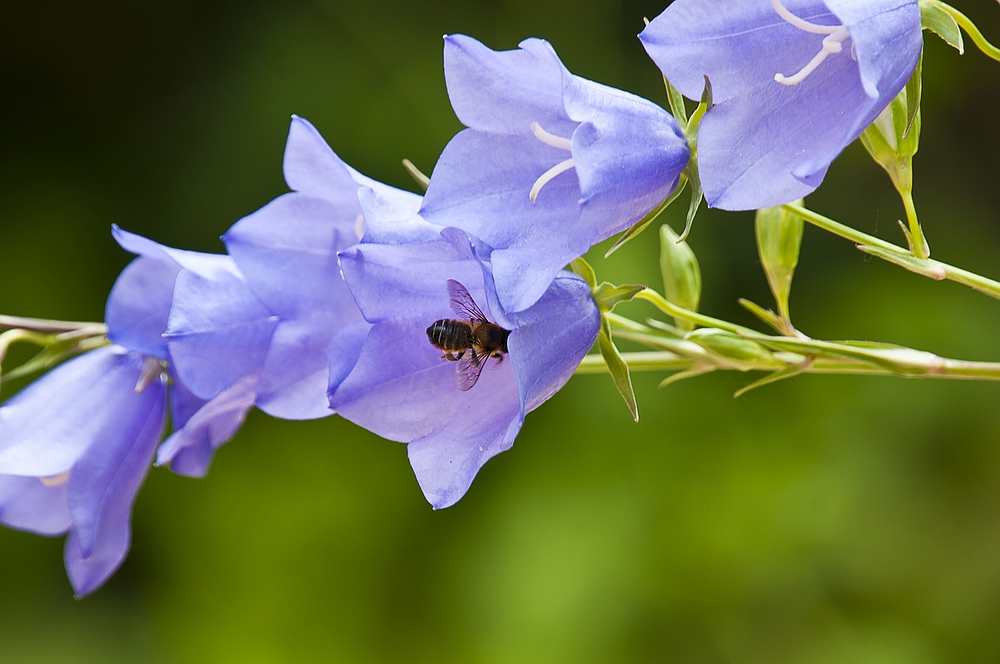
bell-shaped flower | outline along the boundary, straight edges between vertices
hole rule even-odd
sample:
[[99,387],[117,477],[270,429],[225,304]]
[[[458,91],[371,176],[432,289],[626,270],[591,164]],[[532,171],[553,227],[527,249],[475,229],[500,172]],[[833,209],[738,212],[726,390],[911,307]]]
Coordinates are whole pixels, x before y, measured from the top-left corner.
[[[407,443],[410,462],[424,495],[434,508],[449,507],[464,495],[483,463],[512,446],[526,413],[538,407],[564,385],[597,337],[601,317],[586,283],[569,272],[558,273],[531,308],[510,313],[500,303],[489,258],[490,248],[455,228],[442,229],[418,220],[383,227],[379,218],[392,218],[391,207],[370,192],[362,196],[371,227],[383,241],[362,243],[340,253],[344,276],[365,318],[340,332],[331,345],[330,404],[340,415],[388,439]],[[464,329],[486,325],[493,335],[484,347],[459,339],[450,351],[431,343],[432,328],[442,329],[442,325]],[[516,287],[508,291],[519,297]]]
[[669,82],[690,99],[700,99],[707,75],[712,85],[714,104],[701,121],[698,139],[698,169],[706,198],[710,206],[731,210],[756,209],[788,203],[818,188],[834,158],[869,126],[906,84],[918,61],[922,44],[920,9],[917,0],[676,0],[638,36]]
[[445,38],[444,60],[447,86],[453,109],[466,128],[448,144],[434,169],[421,211],[422,218],[439,226],[460,228],[490,246],[498,298],[507,311],[523,311],[538,300],[560,270],[595,244],[631,226],[661,202],[674,190],[690,156],[687,143],[674,119],[657,105],[636,96],[569,74],[547,41],[527,39],[514,51],[495,52],[470,37],[455,35]]
[[131,510],[136,495],[150,466],[164,426],[166,407],[166,382],[159,374],[158,365],[138,354],[117,346],[105,346],[66,362],[20,392],[0,407],[0,521],[9,526],[51,536],[69,531],[65,549],[65,566],[77,595],[86,595],[101,585],[121,564],[129,547]]
[[[225,270],[210,272],[188,270],[178,276],[165,338],[174,367],[193,399],[214,400],[212,424],[238,419],[241,408],[249,402],[275,417],[287,419],[309,419],[332,415],[326,395],[329,380],[328,345],[337,331],[362,317],[341,275],[337,252],[356,244],[366,228],[358,197],[359,186],[376,188],[388,198],[416,210],[421,197],[371,181],[343,163],[308,122],[296,117],[292,121],[284,158],[285,179],[292,190],[236,223],[223,238],[231,258]],[[164,463],[185,447],[178,441],[167,440],[159,459]],[[199,443],[202,457],[211,452],[205,443]],[[195,414],[190,422],[197,425],[201,419]]]
[[[109,298],[105,317],[110,341],[133,351],[164,362],[171,379],[171,420],[174,430],[157,454],[157,464],[170,464],[173,471],[190,476],[202,476],[206,473],[214,450],[233,436],[256,401],[255,381],[237,375],[221,392],[202,399],[194,394],[179,374],[177,364],[165,338],[177,284],[193,280],[211,281],[228,277],[239,280],[239,273],[229,256],[173,249],[115,227],[112,234],[122,247],[138,256],[121,274]],[[211,303],[205,302],[206,309],[211,311]]]
[[115,228],[114,235],[123,247],[139,255],[120,275],[108,299],[105,317],[112,346],[101,347],[60,365],[0,406],[0,523],[46,535],[68,534],[65,552],[66,568],[77,595],[86,595],[101,585],[122,563],[129,547],[131,506],[152,462],[164,428],[168,388],[175,431],[170,440],[190,440],[174,458],[174,467],[192,474],[203,474],[212,450],[233,435],[253,403],[252,398],[235,409],[231,395],[208,401],[194,398],[172,370],[170,354],[162,335],[166,328],[175,280],[189,271],[209,275],[225,268],[228,257],[175,250]]

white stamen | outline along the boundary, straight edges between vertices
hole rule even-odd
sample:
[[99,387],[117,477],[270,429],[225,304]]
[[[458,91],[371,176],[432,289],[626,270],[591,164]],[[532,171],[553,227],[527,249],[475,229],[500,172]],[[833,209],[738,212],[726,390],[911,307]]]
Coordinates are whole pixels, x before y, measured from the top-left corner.
[[534,203],[540,191],[547,183],[560,174],[574,167],[574,161],[572,157],[557,164],[545,172],[536,180],[529,193],[529,197],[532,203]]
[[45,487],[54,487],[62,485],[68,480],[70,472],[69,469],[57,475],[44,477],[38,477],[38,479]]
[[[820,52],[805,66],[792,76],[787,77],[780,73],[775,73],[774,80],[781,84],[791,86],[799,84],[810,74],[831,54],[842,52],[842,44],[850,35],[845,25],[833,26],[825,26],[811,23],[800,18],[791,13],[781,4],[780,0],[771,0],[772,6],[781,18],[798,29],[814,34],[825,34]],[[852,58],[853,56],[853,43],[852,45]]]
[[140,393],[153,382],[159,378],[162,372],[162,367],[157,359],[149,357],[145,357],[142,369],[134,389],[134,393]]
[[359,241],[362,239],[365,233],[366,227],[365,219],[363,214],[358,214],[355,221],[355,232],[357,236]]
[[[555,165],[540,176],[533,185],[528,196],[533,204],[535,202],[540,191],[547,183],[560,174],[574,167],[574,161],[572,157]],[[543,129],[537,121],[532,121],[530,127],[536,138],[547,145],[559,149],[572,152],[572,140],[552,134]]]
[[772,6],[777,14],[785,21],[801,30],[815,34],[832,34],[844,26],[827,26],[810,23],[794,15],[781,4],[780,0],[771,0]]
[[568,151],[572,151],[572,143],[571,139],[557,136],[548,132],[541,127],[537,121],[533,121],[530,126],[533,133],[541,142],[556,148]]

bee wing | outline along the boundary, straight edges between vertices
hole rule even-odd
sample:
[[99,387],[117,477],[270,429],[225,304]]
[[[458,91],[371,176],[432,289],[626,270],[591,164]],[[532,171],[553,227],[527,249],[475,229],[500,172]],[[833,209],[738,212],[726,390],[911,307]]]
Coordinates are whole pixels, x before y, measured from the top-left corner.
[[459,389],[463,391],[467,391],[473,387],[477,381],[482,371],[489,359],[489,355],[483,356],[478,355],[474,349],[471,349],[457,362],[456,369],[458,380]]
[[489,321],[476,304],[473,298],[466,288],[460,283],[454,280],[449,279],[447,282],[447,287],[450,297],[450,305],[455,314],[465,320],[487,322]]

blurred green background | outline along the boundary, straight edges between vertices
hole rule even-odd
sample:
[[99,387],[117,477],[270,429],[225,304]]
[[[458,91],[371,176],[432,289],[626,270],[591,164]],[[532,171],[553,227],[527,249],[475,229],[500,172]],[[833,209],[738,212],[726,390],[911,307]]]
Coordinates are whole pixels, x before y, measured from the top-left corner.
[[[29,662],[961,662],[1000,662],[1000,385],[811,375],[731,398],[750,375],[714,375],[655,390],[661,375],[636,376],[642,422],[634,425],[607,376],[579,376],[528,420],[513,450],[489,462],[458,506],[434,513],[419,493],[402,445],[386,442],[338,418],[295,424],[254,413],[201,481],[154,468],[136,503],[132,552],[104,589],[75,601],[61,565],[62,541],[0,528],[0,662]],[[280,161],[290,114],[311,120],[344,159],[371,177],[412,189],[398,161],[405,156],[427,171],[459,125],[448,105],[441,68],[441,34],[465,31],[495,48],[510,48],[527,35],[549,38],[571,71],[665,103],[660,77],[634,36],[664,1],[535,0],[417,3],[398,0],[257,2],[202,0],[5,3],[0,22],[0,313],[67,319],[100,319],[109,287],[130,258],[110,240],[112,222],[173,246],[222,251],[218,237],[235,221],[285,191]],[[972,50],[962,57],[928,36],[922,147],[916,163],[916,199],[935,257],[1000,277],[1000,66]],[[791,303],[796,323],[812,337],[887,340],[966,359],[1000,360],[1000,304],[954,284],[932,282],[861,255],[846,242],[808,227]],[[711,212],[700,215],[690,241],[703,266],[705,312],[753,325],[736,297],[772,305],[753,245],[752,216]],[[858,228],[901,243],[895,221],[904,214],[885,176],[855,144],[839,159],[809,205]],[[656,232],[649,232],[607,261],[591,255],[602,279],[658,284]],[[994,2],[955,2],[1000,41],[1000,9]],[[654,312],[639,303],[627,312],[641,319]],[[6,397],[23,384],[3,385]]]

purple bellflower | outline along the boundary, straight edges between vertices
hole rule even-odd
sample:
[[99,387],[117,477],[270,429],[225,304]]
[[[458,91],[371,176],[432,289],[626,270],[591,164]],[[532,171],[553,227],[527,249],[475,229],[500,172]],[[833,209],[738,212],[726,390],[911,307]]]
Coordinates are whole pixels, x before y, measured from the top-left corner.
[[[109,339],[115,344],[95,349],[58,367],[0,406],[0,523],[50,536],[69,532],[64,552],[67,571],[77,595],[86,595],[100,586],[122,563],[129,547],[131,507],[155,455],[166,420],[168,381],[164,366],[170,355],[161,334],[166,327],[175,278],[188,269],[210,272],[228,258],[170,249],[115,228],[115,236],[123,246],[141,255],[121,273],[108,299],[106,314]],[[173,421],[179,435],[196,436],[215,446],[231,436],[242,420],[242,412],[235,419],[216,404],[189,399],[183,385],[172,375]],[[177,460],[182,466],[198,461],[186,454]]]
[[672,116],[645,99],[569,74],[548,42],[537,39],[524,40],[516,51],[495,52],[468,36],[454,35],[445,37],[444,61],[448,93],[459,120],[468,127],[449,143],[435,166],[420,214],[430,223],[462,229],[493,249],[489,258],[496,281],[496,293],[506,312],[524,311],[539,299],[562,268],[593,245],[631,226],[666,198],[674,188],[690,157],[686,140]]
[[[195,445],[206,462],[210,452],[200,414],[204,413],[213,427],[241,417],[240,411],[254,405],[273,416],[285,419],[310,419],[332,415],[326,395],[329,379],[328,346],[335,333],[362,317],[340,273],[337,252],[357,243],[366,226],[358,197],[359,186],[378,189],[386,198],[416,209],[421,197],[388,187],[364,177],[342,162],[307,121],[296,117],[292,120],[284,158],[285,179],[292,190],[236,223],[223,237],[230,256],[224,269],[181,272],[177,280],[165,340],[176,372],[193,400],[211,400],[212,409],[203,408],[188,421],[199,426],[203,437],[170,438],[161,449],[157,460],[177,470],[175,456]],[[229,420],[223,419],[216,409],[229,414]],[[204,465],[192,468],[204,473]]]
[[922,41],[920,12],[917,0],[676,0],[638,36],[667,79],[688,98],[699,99],[707,76],[711,82],[715,104],[700,122],[697,165],[708,205],[729,210],[755,209],[783,204],[805,196],[819,186],[834,158],[869,126],[906,84],[920,56]]
[[[434,509],[449,507],[464,495],[479,470],[488,459],[512,446],[526,413],[536,408],[563,386],[595,340],[601,319],[587,284],[571,273],[560,272],[542,288],[542,296],[526,310],[511,313],[501,305],[490,259],[497,252],[459,229],[438,227],[415,218],[370,190],[360,193],[370,228],[363,242],[340,253],[344,276],[365,318],[342,331],[331,344],[330,406],[342,416],[390,440],[408,443],[408,456],[421,489]],[[427,327],[442,319],[468,319],[452,306],[453,289],[448,280],[462,284],[486,318],[506,330],[508,355],[482,358],[478,380],[471,385],[461,370],[463,362],[447,361],[428,339]],[[521,288],[534,288],[537,284],[522,279]],[[508,294],[520,299],[518,288],[507,288]]]

